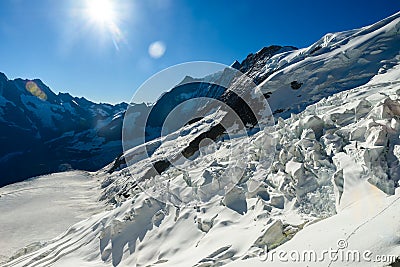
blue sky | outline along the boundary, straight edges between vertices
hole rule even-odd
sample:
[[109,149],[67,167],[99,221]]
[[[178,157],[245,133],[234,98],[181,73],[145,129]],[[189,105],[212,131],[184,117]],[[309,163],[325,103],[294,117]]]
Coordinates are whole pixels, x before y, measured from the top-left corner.
[[[204,61],[212,61],[230,65],[235,59],[241,61],[250,53],[272,44],[302,47],[310,45],[326,33],[356,28],[367,25],[400,11],[400,1],[391,0],[365,1],[338,0],[334,1],[290,1],[180,0],[0,0],[0,71],[5,73],[9,78],[40,78],[55,92],[68,92],[75,96],[83,96],[93,101],[115,103],[130,100],[136,89],[150,76],[167,67],[180,63],[197,60]],[[106,14],[101,18],[97,17],[93,6],[96,1],[109,2],[107,7],[112,7],[112,15]],[[150,45],[157,41],[153,57],[148,53]]]

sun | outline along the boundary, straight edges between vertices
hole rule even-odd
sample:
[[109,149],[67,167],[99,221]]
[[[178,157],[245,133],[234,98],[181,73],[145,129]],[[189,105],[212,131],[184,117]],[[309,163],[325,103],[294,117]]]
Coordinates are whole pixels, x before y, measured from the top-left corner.
[[91,21],[93,23],[97,25],[98,26],[104,27],[104,26],[108,27],[113,24],[115,23],[116,17],[115,7],[113,1],[111,0],[87,0],[86,3],[86,14]]
[[[84,12],[83,13],[84,17],[88,22],[87,27],[96,29],[96,33],[103,38],[110,38],[112,41],[116,49],[119,50],[120,44],[125,42],[125,39],[119,25],[122,19],[121,8],[122,10],[121,1],[117,2],[116,0],[85,0]],[[118,2],[119,6],[116,6]]]

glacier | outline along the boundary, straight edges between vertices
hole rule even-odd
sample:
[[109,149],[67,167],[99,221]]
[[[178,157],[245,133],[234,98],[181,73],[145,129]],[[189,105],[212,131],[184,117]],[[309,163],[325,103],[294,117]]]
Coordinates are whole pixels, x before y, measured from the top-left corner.
[[[227,139],[215,139],[213,147],[206,145],[193,152],[190,169],[162,164],[164,158],[173,158],[177,151],[185,150],[190,142],[211,129],[225,114],[219,110],[182,128],[128,149],[118,159],[96,172],[84,172],[85,177],[93,190],[79,193],[85,195],[80,205],[94,205],[92,210],[69,211],[84,220],[67,222],[72,225],[53,238],[29,228],[33,222],[12,226],[3,215],[0,219],[0,228],[7,226],[10,231],[27,232],[34,237],[33,244],[26,246],[14,241],[19,237],[10,237],[8,242],[23,246],[13,255],[4,255],[2,266],[251,266],[307,265],[312,266],[389,266],[400,254],[400,183],[400,12],[374,24],[358,29],[337,33],[328,34],[307,48],[275,47],[252,54],[242,62],[231,65],[253,79],[267,100],[277,123],[255,133],[240,135]],[[277,261],[277,252],[308,250],[322,256],[327,248],[337,253],[349,251],[368,252],[370,258],[348,261],[326,257],[321,259],[307,262],[288,257]],[[222,174],[235,183],[227,192],[216,190],[209,194],[197,191],[196,198],[192,198],[193,192],[181,189],[198,186],[217,185]],[[0,211],[6,209],[17,193],[14,188],[5,187],[0,190]],[[57,222],[49,218],[49,213],[43,223],[49,231],[57,232]],[[44,177],[33,179],[31,183],[40,193],[40,180]],[[55,175],[75,177],[83,173],[67,172]],[[158,162],[157,174],[147,171]],[[388,255],[386,261],[378,261],[378,256]],[[57,197],[48,196],[49,203]],[[189,196],[187,202],[181,197]]]

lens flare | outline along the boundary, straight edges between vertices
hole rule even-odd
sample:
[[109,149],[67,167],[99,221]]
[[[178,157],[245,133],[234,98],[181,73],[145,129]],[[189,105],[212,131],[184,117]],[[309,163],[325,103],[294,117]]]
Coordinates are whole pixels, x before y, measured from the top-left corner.
[[28,81],[25,86],[26,90],[30,92],[33,95],[37,97],[43,101],[45,101],[47,100],[47,96],[45,92],[44,92],[38,87],[36,83],[32,81]]
[[149,46],[148,51],[149,55],[153,58],[158,59],[156,58],[161,58],[165,53],[166,49],[166,45],[162,42],[160,41],[156,41]]

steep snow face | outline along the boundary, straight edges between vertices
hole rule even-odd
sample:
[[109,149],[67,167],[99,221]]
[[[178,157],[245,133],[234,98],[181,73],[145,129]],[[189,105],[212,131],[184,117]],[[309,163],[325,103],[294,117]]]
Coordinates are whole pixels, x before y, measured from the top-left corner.
[[261,76],[270,75],[260,84],[264,92],[269,95],[269,103],[273,112],[281,117],[287,118],[292,113],[297,113],[303,110],[306,106],[334,93],[353,88],[366,83],[379,72],[384,72],[397,64],[400,48],[400,30],[399,15],[398,13],[373,25],[357,30],[328,34],[310,47],[287,53],[277,54],[267,61],[262,71],[257,75]]
[[59,171],[65,169],[71,168],[91,170],[97,170],[111,161],[122,152],[121,139],[121,134],[123,115],[127,105],[121,104],[113,106],[108,104],[97,104],[82,98],[73,97],[68,94],[55,94],[39,80],[9,80],[3,74],[0,78],[0,128],[3,138],[0,139],[0,167],[2,171],[0,186],[41,174]]
[[[373,255],[399,254],[399,216],[400,104],[399,13],[374,25],[358,30],[328,35],[310,48],[276,54],[266,60],[265,69],[268,74],[261,85],[272,107],[284,109],[276,125],[248,136],[240,135],[227,139],[215,138],[214,146],[201,146],[191,154],[191,165],[184,168],[169,165],[164,159],[172,158],[189,147],[191,142],[212,128],[224,114],[219,110],[210,115],[212,120],[206,117],[167,135],[131,149],[120,158],[94,175],[102,178],[100,200],[114,207],[76,224],[67,231],[47,244],[8,262],[4,266],[221,266],[277,266],[288,263],[261,261],[271,257],[273,252],[310,249],[317,253],[331,249],[345,249],[370,250]],[[362,266],[383,266],[390,262],[345,262],[328,258],[315,262],[315,266],[341,266],[358,264]],[[219,187],[221,177],[232,179],[235,185],[227,190]],[[352,63],[338,61],[343,53],[349,53],[357,48],[359,53],[350,57]],[[382,48],[382,53],[370,52],[377,42]],[[204,193],[194,189],[209,185]],[[344,240],[346,247],[338,247],[338,240]],[[286,118],[291,111],[302,111]],[[296,97],[299,91],[306,96]],[[331,81],[328,74],[336,74]]]

